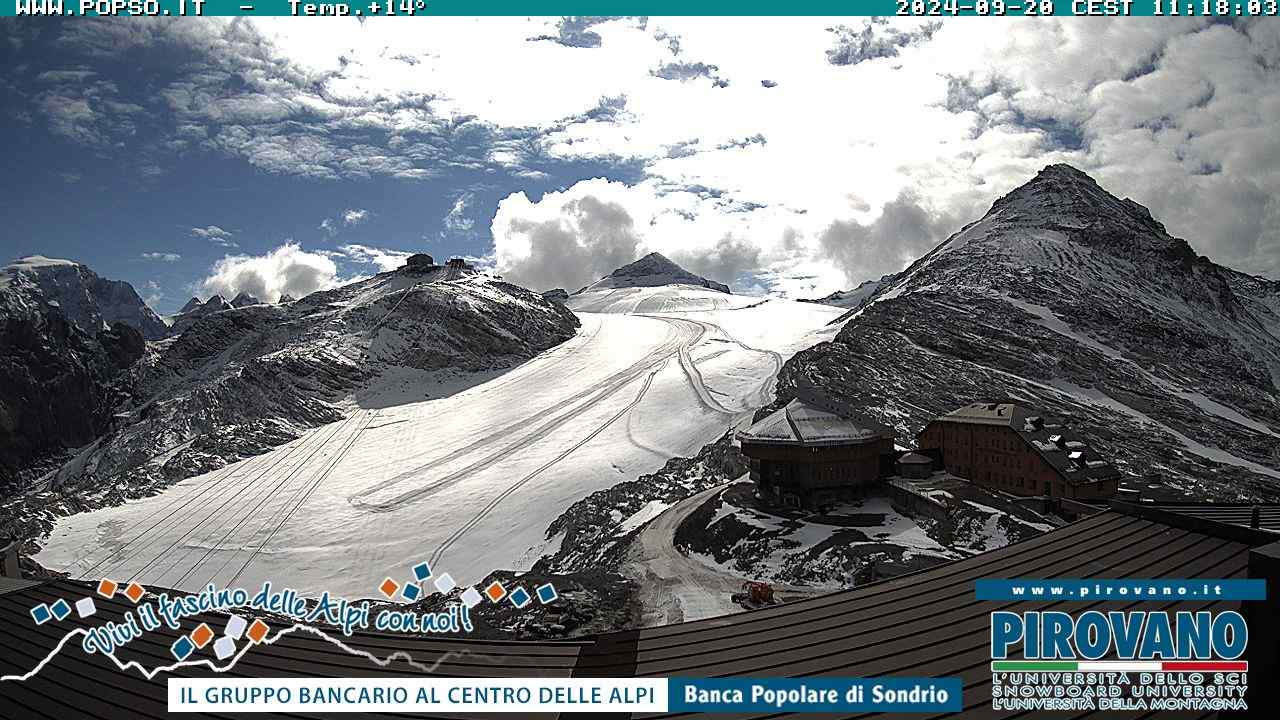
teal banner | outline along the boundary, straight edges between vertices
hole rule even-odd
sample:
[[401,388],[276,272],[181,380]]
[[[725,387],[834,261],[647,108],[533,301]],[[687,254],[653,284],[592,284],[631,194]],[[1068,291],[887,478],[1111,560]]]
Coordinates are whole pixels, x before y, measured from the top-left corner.
[[0,16],[118,16],[122,17],[269,16],[429,17],[434,16],[562,16],[583,15],[606,16],[641,15],[666,16],[781,16],[887,16],[933,18],[968,16],[1002,17],[1067,16],[1145,16],[1226,18],[1277,15],[1279,0],[1053,0],[792,0],[783,3],[760,0],[503,0],[480,2],[472,0],[353,0],[349,2],[310,2],[302,0],[0,0]]

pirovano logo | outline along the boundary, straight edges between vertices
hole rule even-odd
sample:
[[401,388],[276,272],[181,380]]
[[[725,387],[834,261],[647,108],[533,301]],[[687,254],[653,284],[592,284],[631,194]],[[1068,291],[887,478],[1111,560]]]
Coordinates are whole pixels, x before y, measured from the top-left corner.
[[[1175,610],[998,610],[990,613],[992,709],[1006,711],[1214,711],[1247,709],[1249,628],[1245,617],[1233,609]],[[1123,594],[1132,599],[1146,594],[1178,596],[1188,585],[1198,582],[1204,599],[1261,599],[1266,593],[1261,583],[1208,588],[1200,581],[1103,581],[1093,589],[1102,594],[1121,593],[1116,586],[1128,582]],[[1025,581],[1033,584],[1069,586],[1087,581]],[[978,593],[994,600],[990,585]],[[995,581],[1009,586],[1024,581]],[[1009,599],[1015,599],[1023,593],[1008,592]]]

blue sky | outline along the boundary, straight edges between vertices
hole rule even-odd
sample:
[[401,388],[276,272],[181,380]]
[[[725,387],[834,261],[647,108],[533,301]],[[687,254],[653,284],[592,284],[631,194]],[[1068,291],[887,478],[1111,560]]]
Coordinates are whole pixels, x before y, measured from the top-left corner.
[[406,252],[465,255],[531,288],[576,288],[654,249],[739,291],[815,296],[899,269],[1050,162],[1067,162],[1086,170],[1114,193],[1135,198],[1203,254],[1250,273],[1280,276],[1280,22],[1210,24],[1194,20],[935,22],[805,18],[417,18],[399,24],[337,19],[60,20],[0,18],[2,173],[0,260],[35,253],[84,261],[104,276],[128,280],[161,312],[172,312],[192,295],[305,293],[395,266]]
[[[488,224],[501,198],[520,190],[535,199],[586,178],[636,179],[635,165],[614,159],[532,158],[518,168],[480,161],[468,166],[432,167],[429,177],[396,177],[380,172],[336,178],[267,170],[234,156],[193,145],[173,149],[164,147],[178,121],[156,90],[197,71],[204,58],[186,48],[146,44],[109,57],[66,41],[59,22],[40,22],[32,28],[9,28],[10,42],[0,43],[0,59],[7,68],[22,68],[3,89],[5,106],[18,111],[3,114],[0,151],[7,159],[0,210],[8,220],[3,246],[5,259],[36,253],[84,261],[101,275],[128,280],[162,312],[173,312],[192,294],[209,295],[199,284],[213,265],[228,254],[259,255],[291,240],[310,252],[334,252],[351,245],[394,251],[484,257],[493,247]],[[54,101],[70,107],[87,95],[101,117],[99,100],[136,105],[140,110],[82,121],[66,120],[48,107]],[[445,145],[457,160],[484,149],[484,131],[469,135],[461,133]],[[378,264],[358,254],[354,257],[337,256],[341,278],[378,272]],[[352,131],[345,140],[352,143],[386,144],[387,133]]]

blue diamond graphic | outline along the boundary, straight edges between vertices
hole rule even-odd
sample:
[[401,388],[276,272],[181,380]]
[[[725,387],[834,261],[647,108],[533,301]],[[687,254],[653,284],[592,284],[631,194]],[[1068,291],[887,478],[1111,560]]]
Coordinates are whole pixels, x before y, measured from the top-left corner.
[[41,604],[32,608],[30,612],[36,624],[40,625],[50,620],[51,616],[50,610],[46,604]]
[[424,581],[431,577],[432,573],[429,564],[424,562],[414,566],[413,571],[415,578],[420,582]]
[[172,654],[179,660],[185,660],[191,654],[194,649],[194,643],[185,636],[178,639],[171,647]]
[[63,599],[60,599],[50,606],[50,609],[55,618],[60,621],[69,615],[71,611],[69,604]]
[[402,591],[402,594],[405,599],[412,602],[412,601],[416,600],[420,593],[420,586],[414,583],[410,583],[405,585]]
[[539,601],[543,604],[547,604],[552,602],[558,598],[558,595],[554,587],[551,583],[547,583],[538,587],[536,591]]
[[531,600],[529,593],[522,587],[518,587],[510,594],[509,599],[516,608],[521,609],[528,605]]

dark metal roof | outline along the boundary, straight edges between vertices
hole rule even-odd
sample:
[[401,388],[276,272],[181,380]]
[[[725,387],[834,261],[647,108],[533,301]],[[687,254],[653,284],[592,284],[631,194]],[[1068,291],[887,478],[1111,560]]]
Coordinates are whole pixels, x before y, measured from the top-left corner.
[[1058,421],[1048,418],[1026,407],[1013,403],[973,403],[936,418],[934,422],[973,424],[1009,427],[1035,450],[1061,477],[1070,482],[1094,482],[1120,477],[1118,469],[1087,443],[1081,435]]
[[[1249,549],[1271,535],[1217,536],[1214,524],[1197,531],[1128,513],[1120,506],[1044,535],[977,556],[851,590],[732,616],[602,636],[577,642],[505,643],[363,634],[346,641],[353,647],[382,657],[399,650],[419,664],[439,664],[436,672],[443,676],[720,676],[724,675],[959,676],[964,679],[964,717],[990,717],[989,613],[997,609],[1031,610],[1067,605],[1060,602],[993,603],[974,600],[974,580],[986,577],[1189,577],[1245,578]],[[135,671],[122,672],[100,657],[87,655],[72,642],[30,681],[0,683],[0,706],[16,707],[22,717],[162,717],[165,706],[164,675],[148,682]],[[420,673],[401,659],[382,667],[305,632],[296,632],[275,643],[254,648],[228,674],[232,676],[390,676]],[[77,619],[34,626],[27,610],[35,603],[85,595],[85,585],[58,581],[16,590],[0,596],[1,674],[26,672],[44,658]],[[146,635],[120,653],[122,660],[138,660],[150,667],[172,662],[168,649],[174,634]],[[1235,607],[1239,603],[1074,602],[1070,609],[1190,609]],[[127,601],[102,601],[97,622],[129,606]],[[175,675],[208,676],[206,668],[181,668]],[[222,619],[205,617],[217,629]]]
[[[1182,524],[1193,529],[1218,525],[1255,529],[1254,520],[1256,515],[1257,522],[1256,529],[1265,532],[1280,533],[1280,504],[1218,503],[1172,503],[1140,504],[1132,508],[1123,508],[1133,513],[1159,519],[1174,524]],[[1226,535],[1229,530],[1217,528],[1210,531]],[[1189,522],[1180,521],[1179,518],[1187,518]]]
[[738,439],[742,442],[775,445],[795,445],[808,447],[854,445],[894,439],[892,429],[867,417],[849,414],[841,415],[819,406],[815,406],[797,398],[737,434]]

